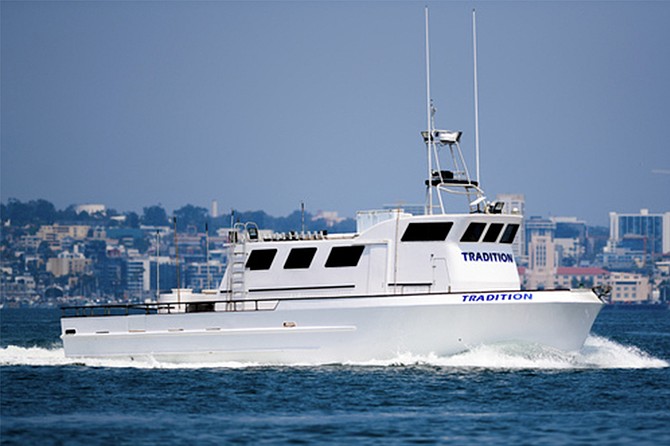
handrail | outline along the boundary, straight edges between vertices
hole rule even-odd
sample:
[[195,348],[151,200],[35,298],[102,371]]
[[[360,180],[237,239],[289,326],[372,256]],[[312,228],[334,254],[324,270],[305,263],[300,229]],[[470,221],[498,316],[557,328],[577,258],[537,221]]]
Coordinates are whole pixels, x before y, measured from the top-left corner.
[[[154,302],[131,304],[109,304],[64,306],[60,308],[62,318],[92,317],[117,316],[125,316],[133,314],[146,315],[163,313],[166,314],[189,313],[222,311],[224,312],[247,311],[263,311],[258,302],[267,302],[269,299],[239,300],[212,300],[181,302]],[[216,304],[224,304],[222,309],[215,309]],[[237,303],[244,304],[243,309],[238,309]],[[249,304],[253,304],[253,308],[247,308]]]

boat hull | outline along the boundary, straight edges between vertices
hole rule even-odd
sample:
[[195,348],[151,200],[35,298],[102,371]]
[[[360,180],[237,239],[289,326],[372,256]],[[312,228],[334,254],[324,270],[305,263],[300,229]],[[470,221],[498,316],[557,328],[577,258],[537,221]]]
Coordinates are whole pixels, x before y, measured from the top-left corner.
[[567,351],[580,350],[603,304],[592,291],[535,291],[530,292],[468,293],[279,300],[271,311],[215,311],[211,312],[89,317],[66,317],[61,321],[65,354],[69,357],[99,357],[148,358],[168,362],[195,362],[206,363],[228,361],[270,364],[321,364],[393,359],[402,354],[447,356],[482,345],[508,342],[540,344]]

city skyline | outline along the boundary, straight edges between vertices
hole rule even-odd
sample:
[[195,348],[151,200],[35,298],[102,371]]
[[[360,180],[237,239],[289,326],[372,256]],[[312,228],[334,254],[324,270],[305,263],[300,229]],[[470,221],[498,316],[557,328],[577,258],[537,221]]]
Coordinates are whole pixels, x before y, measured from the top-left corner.
[[[106,215],[103,207],[92,206],[95,216],[74,216],[71,210],[59,213],[46,203],[11,203],[3,212],[3,252],[2,274],[5,285],[4,302],[13,306],[62,304],[103,298],[112,300],[143,299],[153,295],[158,287],[164,290],[182,286],[193,290],[212,289],[212,269],[220,280],[227,262],[226,245],[230,239],[229,228],[219,219],[213,219],[207,231],[203,212],[182,211],[182,229],[171,225],[164,211],[147,208],[142,218],[117,219],[116,215]],[[516,234],[511,254],[460,252],[466,261],[483,261],[487,255],[504,262],[515,262],[523,290],[607,286],[612,286],[612,302],[668,301],[668,259],[670,243],[670,211],[660,215],[642,212],[638,214],[610,214],[609,237],[596,227],[592,232],[585,222],[575,218],[553,218],[533,217],[524,220]],[[263,241],[285,241],[296,236],[301,217],[293,215],[290,220],[260,215],[254,221],[265,221]],[[300,234],[315,243],[338,229],[327,222],[307,218]],[[497,197],[520,209],[524,208],[522,196]],[[248,221],[249,215],[244,215],[241,221]]]
[[[396,203],[423,203],[425,162],[419,131],[425,128],[425,80],[423,3],[417,2],[191,2],[53,2],[1,2],[2,88],[1,97],[2,201],[46,199],[62,209],[71,204],[100,203],[116,209],[138,212],[145,206],[160,204],[170,211],[189,203],[209,209],[214,198],[222,209],[263,209],[271,215],[287,215],[299,208],[302,200],[310,210],[329,209],[351,218],[356,211]],[[477,7],[482,165],[482,182],[490,200],[498,194],[525,194],[528,215],[576,216],[594,225],[607,226],[609,212],[667,211],[670,207],[669,161],[663,133],[670,110],[670,59],[665,48],[670,39],[668,3],[524,3],[430,2],[431,72],[438,127],[464,130],[462,144],[473,168],[474,114],[473,107],[471,9]]]

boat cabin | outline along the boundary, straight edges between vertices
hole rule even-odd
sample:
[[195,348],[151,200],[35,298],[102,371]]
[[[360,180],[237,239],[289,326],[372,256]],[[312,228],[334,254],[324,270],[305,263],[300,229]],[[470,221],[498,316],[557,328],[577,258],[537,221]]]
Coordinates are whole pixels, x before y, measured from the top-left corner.
[[520,216],[496,214],[449,214],[414,216],[398,210],[361,212],[358,216],[359,232],[352,234],[290,234],[261,237],[253,225],[239,226],[232,236],[238,242],[231,246],[228,268],[219,286],[219,295],[232,296],[233,300],[248,299],[293,298],[365,295],[441,293],[467,291],[518,290],[520,285],[516,264],[511,247],[520,224]]

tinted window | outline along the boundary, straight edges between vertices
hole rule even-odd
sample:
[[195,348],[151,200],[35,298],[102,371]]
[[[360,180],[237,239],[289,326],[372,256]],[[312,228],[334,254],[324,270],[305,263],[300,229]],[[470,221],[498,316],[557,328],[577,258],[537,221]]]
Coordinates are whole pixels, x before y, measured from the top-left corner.
[[463,242],[476,242],[480,239],[485,227],[487,223],[471,222],[462,237],[460,241]]
[[284,269],[306,269],[310,267],[311,263],[316,252],[317,248],[311,247],[309,248],[295,248],[291,250],[288,256],[284,265]]
[[505,243],[509,244],[513,243],[515,237],[518,230],[519,226],[518,224],[509,224],[505,229],[501,238],[500,243]]
[[357,265],[364,249],[364,245],[359,245],[357,246],[347,246],[333,247],[326,262],[325,267],[329,268],[338,267],[352,267]]
[[269,270],[272,263],[277,252],[277,249],[258,249],[251,252],[248,259],[246,263],[246,268],[253,270]]
[[501,223],[492,223],[489,227],[484,237],[483,241],[486,242],[495,242],[497,239],[504,225]]
[[420,241],[444,241],[446,238],[453,224],[452,222],[429,222],[425,223],[410,223],[402,236],[401,241],[405,242]]

